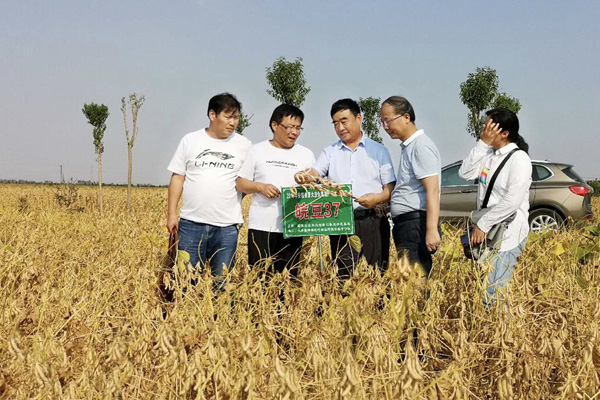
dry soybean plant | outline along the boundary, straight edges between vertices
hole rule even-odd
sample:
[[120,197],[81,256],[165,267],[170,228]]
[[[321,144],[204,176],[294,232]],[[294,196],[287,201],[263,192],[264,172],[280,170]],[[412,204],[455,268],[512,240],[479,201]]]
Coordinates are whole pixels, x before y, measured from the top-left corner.
[[[600,390],[600,242],[582,229],[532,235],[515,273],[506,304],[489,312],[482,305],[484,269],[463,259],[459,246],[459,231],[447,225],[431,278],[426,281],[414,266],[395,258],[384,275],[362,262],[351,279],[340,285],[330,267],[321,271],[316,240],[306,241],[297,283],[286,273],[268,276],[269,260],[252,271],[244,260],[245,233],[241,234],[237,265],[228,273],[228,283],[222,293],[216,294],[207,273],[193,273],[198,285],[184,288],[191,277],[186,270],[177,268],[174,277],[163,268],[168,239],[164,225],[166,189],[137,189],[132,214],[125,213],[126,188],[105,188],[105,216],[90,210],[72,214],[55,202],[52,189],[44,186],[1,185],[0,210],[0,388],[0,397],[14,399],[146,398],[151,399],[480,399],[596,399]],[[165,279],[174,288],[174,301],[162,302],[160,288]],[[93,188],[80,188],[81,196],[94,195]],[[27,196],[28,210],[23,212],[21,196]],[[578,249],[586,247],[586,257],[578,257]],[[598,198],[593,201],[598,216]]]

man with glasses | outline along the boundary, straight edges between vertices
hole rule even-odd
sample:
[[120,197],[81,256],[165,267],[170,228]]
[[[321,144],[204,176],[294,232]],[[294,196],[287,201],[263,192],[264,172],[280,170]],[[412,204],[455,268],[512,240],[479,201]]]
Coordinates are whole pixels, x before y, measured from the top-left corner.
[[391,138],[401,140],[402,151],[398,171],[398,180],[391,197],[391,211],[393,223],[393,238],[399,255],[406,253],[410,262],[420,264],[428,278],[432,268],[432,255],[440,245],[441,239],[439,228],[441,160],[436,146],[423,130],[418,130],[415,124],[415,112],[408,100],[399,96],[393,96],[383,101],[380,113],[382,125]]
[[311,166],[315,159],[312,151],[296,143],[301,133],[304,114],[300,109],[292,105],[282,104],[274,110],[269,122],[269,126],[273,134],[273,138],[254,145],[238,174],[236,186],[239,191],[253,195],[248,224],[248,262],[252,267],[260,261],[271,257],[273,272],[282,272],[286,267],[295,278],[297,274],[297,265],[302,245],[302,237],[283,238],[281,187],[291,186],[295,185],[294,174]]
[[358,260],[363,256],[370,265],[377,265],[383,273],[387,268],[389,255],[390,227],[386,216],[376,211],[374,207],[389,200],[396,180],[389,151],[381,144],[370,139],[361,130],[362,117],[359,105],[353,99],[340,99],[333,104],[330,113],[335,130],[340,140],[325,148],[312,168],[296,177],[297,183],[303,183],[307,180],[314,180],[319,177],[325,177],[341,184],[351,183],[353,195],[357,199],[353,201],[355,225],[355,234],[360,240],[360,246],[350,242],[347,235],[330,235],[331,251],[338,267],[338,278],[345,279],[351,275]]
[[[241,194],[236,191],[235,182],[238,172],[251,147],[251,141],[234,132],[239,122],[241,103],[230,93],[222,93],[211,98],[208,107],[209,127],[204,129],[190,133],[183,137],[168,167],[172,174],[168,191],[168,214],[167,227],[170,233],[179,232],[179,240],[178,249],[190,254],[190,263],[194,269],[199,262],[201,270],[209,264],[217,287],[222,289],[224,281],[222,277],[223,266],[232,267],[237,244],[239,227],[243,222],[241,206]],[[181,197],[183,200],[179,219],[177,215],[177,207]]]

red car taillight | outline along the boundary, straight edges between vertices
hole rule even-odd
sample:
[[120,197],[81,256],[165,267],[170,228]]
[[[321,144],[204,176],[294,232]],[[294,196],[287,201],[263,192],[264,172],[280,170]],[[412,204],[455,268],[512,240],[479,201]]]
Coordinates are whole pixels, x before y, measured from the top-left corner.
[[575,194],[581,196],[585,196],[591,191],[587,186],[581,185],[571,185],[573,186],[569,186],[570,191]]

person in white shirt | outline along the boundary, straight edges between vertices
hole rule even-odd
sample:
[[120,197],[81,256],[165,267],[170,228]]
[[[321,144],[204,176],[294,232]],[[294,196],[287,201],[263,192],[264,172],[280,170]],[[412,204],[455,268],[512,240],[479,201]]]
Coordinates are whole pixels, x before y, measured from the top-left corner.
[[518,258],[525,246],[529,229],[528,219],[529,209],[529,191],[532,179],[532,165],[528,153],[529,146],[519,134],[519,122],[515,113],[506,109],[496,109],[486,112],[487,117],[480,139],[463,162],[459,172],[462,178],[468,180],[478,179],[478,189],[477,208],[481,208],[489,182],[503,159],[514,149],[523,150],[515,152],[500,171],[492,190],[487,207],[489,211],[478,220],[471,235],[472,246],[482,243],[489,229],[515,213],[514,219],[508,225],[502,237],[499,251],[493,251],[487,259],[492,263],[492,269],[488,277],[488,284],[485,300],[486,306],[491,307],[498,299],[497,291],[503,289],[508,285]]
[[296,143],[301,133],[304,114],[300,109],[292,105],[282,104],[274,110],[269,122],[273,135],[272,140],[266,140],[255,145],[239,171],[236,186],[239,191],[253,195],[248,224],[248,263],[252,266],[262,260],[271,257],[273,261],[272,265],[274,272],[281,272],[287,267],[293,277],[297,276],[297,265],[302,245],[302,237],[291,237],[286,239],[283,237],[281,188],[295,185],[294,174],[311,166],[315,160],[312,151]]
[[[223,266],[232,267],[237,244],[239,227],[243,222],[241,206],[241,194],[236,191],[235,182],[238,173],[252,145],[251,141],[234,132],[238,125],[241,103],[230,93],[222,93],[211,98],[208,107],[209,127],[186,135],[182,139],[168,167],[172,174],[168,191],[167,229],[172,233],[179,231],[178,250],[186,251],[190,256],[190,263],[194,268],[199,262],[202,269],[209,264],[217,286],[221,288],[224,282],[222,278]],[[181,198],[183,199],[179,219],[177,215],[177,207]]]

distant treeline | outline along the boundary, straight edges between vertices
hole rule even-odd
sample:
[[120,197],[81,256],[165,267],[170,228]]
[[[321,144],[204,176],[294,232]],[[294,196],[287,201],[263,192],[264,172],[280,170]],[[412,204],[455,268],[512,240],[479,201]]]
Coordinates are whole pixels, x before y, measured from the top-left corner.
[[[97,186],[99,182],[84,180],[74,180],[66,182],[60,182],[46,181],[42,182],[26,180],[18,179],[0,179],[0,183],[11,184],[29,184],[48,185],[69,184],[73,184],[81,186]],[[165,188],[168,186],[166,185],[140,184],[135,184],[134,187],[144,187],[161,188]],[[117,183],[103,183],[103,186],[122,187],[127,187],[126,183],[119,184]]]
[[[0,183],[13,184],[33,184],[54,185],[61,184],[60,182],[46,181],[42,182],[25,180],[19,179],[0,179]],[[595,179],[593,180],[588,180],[587,182],[594,190],[593,196],[600,196],[600,179]],[[63,182],[66,183],[73,184],[83,186],[96,186],[98,183],[94,181],[82,180]],[[131,186],[140,187],[163,188],[168,187],[166,185],[140,184],[136,184]],[[127,187],[127,184],[106,183],[105,186],[120,187]]]
[[596,179],[594,180],[588,180],[587,182],[594,190],[593,196],[600,196],[600,179]]

